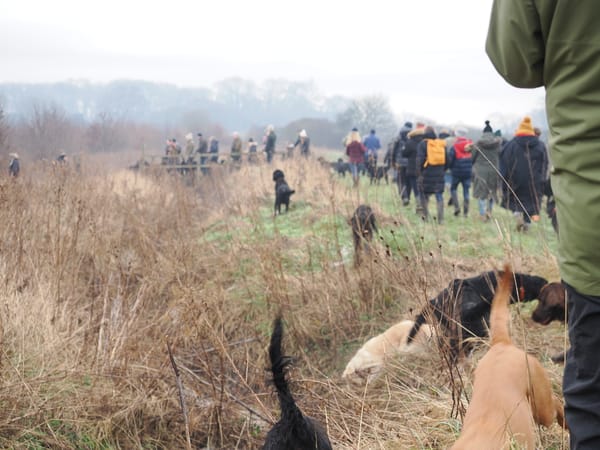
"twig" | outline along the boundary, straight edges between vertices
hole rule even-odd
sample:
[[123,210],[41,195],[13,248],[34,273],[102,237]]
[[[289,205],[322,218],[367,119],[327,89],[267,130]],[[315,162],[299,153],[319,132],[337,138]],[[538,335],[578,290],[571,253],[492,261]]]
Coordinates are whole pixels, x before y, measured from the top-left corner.
[[189,421],[187,409],[184,399],[183,392],[183,387],[181,379],[179,370],[174,358],[168,338],[167,336],[166,342],[169,358],[175,374],[179,396],[180,404],[182,411],[184,419],[186,435],[187,446],[188,450],[192,449],[191,443]]

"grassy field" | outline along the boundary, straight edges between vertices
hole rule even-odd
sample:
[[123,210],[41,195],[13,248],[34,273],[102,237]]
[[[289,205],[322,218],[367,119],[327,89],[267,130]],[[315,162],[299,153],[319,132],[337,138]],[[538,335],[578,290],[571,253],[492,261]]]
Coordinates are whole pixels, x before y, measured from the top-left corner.
[[[340,178],[314,160],[288,160],[231,171],[226,167],[215,168],[211,176],[192,181],[154,168],[142,173],[110,169],[98,159],[85,159],[80,172],[52,165],[29,167],[18,180],[0,178],[0,306],[1,370],[0,448],[171,449],[187,447],[186,428],[179,398],[180,391],[186,406],[191,447],[211,449],[259,449],[267,431],[278,417],[278,403],[267,378],[267,348],[273,319],[280,310],[285,318],[284,352],[297,357],[291,376],[294,394],[303,411],[325,422],[335,449],[442,449],[454,442],[460,430],[460,418],[451,413],[465,408],[471,387],[471,370],[481,353],[459,368],[464,389],[460,404],[453,404],[451,374],[436,351],[396,359],[376,382],[366,387],[348,386],[340,376],[347,362],[367,338],[412,315],[453,278],[477,274],[509,263],[517,270],[557,280],[556,237],[545,216],[526,234],[516,233],[512,215],[498,208],[491,223],[478,222],[475,204],[469,217],[454,217],[448,209],[444,226],[423,222],[415,215],[414,204],[403,208],[394,185],[370,186],[366,177],[355,190],[349,178]],[[566,346],[563,325],[539,327],[529,317],[535,303],[513,308],[514,341],[538,357],[549,370],[556,393],[560,393],[562,369],[548,358]],[[381,232],[374,251],[359,270],[354,269],[351,232],[347,220],[361,202],[374,208]],[[295,192],[288,214],[273,218],[273,168],[281,168]],[[539,431],[541,449],[568,448],[566,436],[557,425]],[[169,357],[168,344],[180,373],[181,392]]]

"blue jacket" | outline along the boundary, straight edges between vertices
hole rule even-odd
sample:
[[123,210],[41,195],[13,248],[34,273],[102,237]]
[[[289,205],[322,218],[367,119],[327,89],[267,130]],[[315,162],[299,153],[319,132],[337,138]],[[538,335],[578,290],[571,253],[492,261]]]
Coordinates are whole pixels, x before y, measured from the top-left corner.
[[374,134],[369,134],[364,140],[364,144],[369,154],[373,154],[377,157],[377,152],[381,147],[380,141],[378,137]]

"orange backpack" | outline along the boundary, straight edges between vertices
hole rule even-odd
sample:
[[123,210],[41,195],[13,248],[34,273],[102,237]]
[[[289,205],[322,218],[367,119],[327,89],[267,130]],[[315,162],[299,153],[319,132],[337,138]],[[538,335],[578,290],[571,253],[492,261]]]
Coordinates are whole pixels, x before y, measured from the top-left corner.
[[427,155],[424,167],[430,166],[434,166],[445,165],[446,161],[446,145],[445,140],[441,139],[427,139]]

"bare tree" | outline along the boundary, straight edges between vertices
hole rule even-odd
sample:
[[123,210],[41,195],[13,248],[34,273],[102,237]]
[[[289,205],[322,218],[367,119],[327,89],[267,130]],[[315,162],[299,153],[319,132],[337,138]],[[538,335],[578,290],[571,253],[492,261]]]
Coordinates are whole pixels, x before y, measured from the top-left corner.
[[366,134],[371,129],[376,129],[379,135],[385,139],[389,139],[397,133],[397,125],[392,111],[387,98],[381,95],[369,96],[353,101],[349,107],[343,112],[339,114],[336,121],[340,128],[349,131],[352,127],[357,127],[361,134]]
[[54,104],[47,106],[43,106],[39,104],[35,104],[32,108],[31,116],[26,120],[25,125],[26,136],[24,136],[23,146],[28,149],[33,156],[37,158],[53,158],[59,150],[64,149],[72,139],[73,125],[69,122],[63,109]]
[[103,112],[98,114],[95,120],[91,123],[86,132],[86,138],[89,149],[93,152],[107,152],[114,151],[123,147],[123,143],[125,138],[125,127],[121,120],[115,119],[111,113]]

